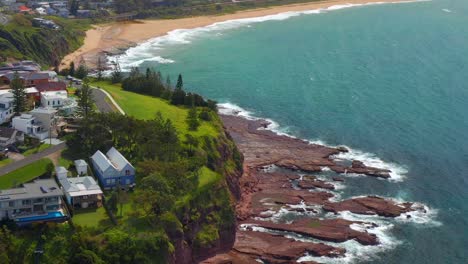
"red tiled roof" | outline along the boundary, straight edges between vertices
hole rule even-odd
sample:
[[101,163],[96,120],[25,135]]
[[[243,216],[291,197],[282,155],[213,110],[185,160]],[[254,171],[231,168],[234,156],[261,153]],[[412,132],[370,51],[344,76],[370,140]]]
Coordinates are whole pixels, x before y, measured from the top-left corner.
[[49,91],[53,91],[66,90],[66,83],[62,82],[50,82],[46,83],[40,83],[36,85],[36,89],[40,92]]
[[30,11],[31,9],[24,5],[23,5],[19,7],[19,10],[22,11]]

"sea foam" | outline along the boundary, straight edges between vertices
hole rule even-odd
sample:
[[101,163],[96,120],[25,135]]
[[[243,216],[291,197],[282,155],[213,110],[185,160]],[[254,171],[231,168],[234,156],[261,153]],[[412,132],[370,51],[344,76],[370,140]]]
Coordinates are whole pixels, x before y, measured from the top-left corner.
[[[366,152],[348,147],[349,146],[344,146],[349,150],[348,152],[335,155],[331,158],[338,160],[349,160],[347,161],[357,160],[361,161],[367,166],[391,170],[389,181],[400,182],[404,180],[408,171],[407,167],[394,163],[384,161],[372,153]],[[218,103],[219,113],[226,115],[240,116],[249,120],[256,120],[263,119],[270,123],[266,128],[258,128],[269,130],[279,135],[285,136],[293,138],[297,138],[289,133],[289,129],[281,127],[279,124],[271,119],[256,117],[252,112],[232,103]],[[311,144],[315,144],[332,147],[338,147],[338,146],[329,144],[320,140],[306,140]],[[365,175],[351,174],[346,174],[346,176],[363,176]],[[323,166],[322,171],[326,171],[330,169]]]
[[123,71],[128,71],[133,67],[135,67],[146,61],[154,61],[162,64],[173,63],[174,59],[167,58],[162,59],[161,54],[157,54],[165,47],[177,45],[190,44],[195,38],[199,38],[205,36],[221,36],[220,31],[230,30],[245,27],[251,27],[252,24],[270,21],[280,21],[303,15],[320,14],[347,8],[375,5],[388,4],[395,4],[419,2],[423,2],[427,0],[415,0],[413,1],[383,2],[378,2],[359,4],[353,4],[335,5],[325,8],[301,11],[292,11],[258,17],[237,19],[214,23],[207,26],[190,29],[178,29],[170,31],[165,35],[151,39],[136,46],[128,49],[125,53],[109,57],[110,62],[120,61],[119,62]]

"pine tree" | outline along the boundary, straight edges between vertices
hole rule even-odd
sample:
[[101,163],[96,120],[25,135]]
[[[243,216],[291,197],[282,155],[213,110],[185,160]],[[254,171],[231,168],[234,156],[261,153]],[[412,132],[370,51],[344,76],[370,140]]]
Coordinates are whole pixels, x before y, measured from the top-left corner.
[[69,75],[71,76],[74,76],[75,74],[75,65],[73,61],[70,63],[69,71]]
[[26,94],[24,86],[22,81],[19,76],[20,75],[16,72],[15,71],[14,77],[10,84],[10,88],[13,95],[13,109],[17,116],[18,115],[22,112],[25,111],[26,103]]
[[72,15],[76,16],[77,12],[79,8],[79,4],[78,0],[72,0],[71,4],[70,5],[70,10],[69,10]]
[[179,74],[176,86],[176,89],[178,89],[182,90],[183,88],[183,79],[181,74]]
[[86,120],[94,113],[94,100],[92,94],[92,89],[90,88],[89,81],[88,79],[85,79],[79,94],[78,99],[78,106],[76,112],[76,114]]
[[114,70],[111,75],[111,81],[113,84],[121,82],[123,77],[122,74],[118,61],[114,63]]
[[98,80],[102,80],[104,68],[104,65],[102,61],[101,56],[99,56],[97,62],[97,78]]
[[189,111],[187,118],[187,122],[189,127],[189,130],[196,131],[198,128],[200,124],[200,122],[199,122],[196,108],[192,106],[190,110]]
[[77,70],[76,71],[75,77],[79,79],[83,79],[87,77],[88,73],[88,70],[85,64],[80,64]]
[[171,76],[167,75],[166,80],[166,89],[171,90],[172,90],[172,86],[170,77]]

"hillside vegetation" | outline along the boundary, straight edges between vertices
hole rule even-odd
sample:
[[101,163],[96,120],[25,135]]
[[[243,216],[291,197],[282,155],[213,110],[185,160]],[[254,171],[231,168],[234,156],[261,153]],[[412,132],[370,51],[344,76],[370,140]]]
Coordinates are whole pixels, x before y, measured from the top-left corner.
[[47,17],[61,27],[57,30],[41,28],[32,26],[32,17],[24,15],[18,14],[13,16],[12,21],[6,25],[0,25],[0,60],[5,61],[14,59],[19,60],[34,60],[45,66],[57,67],[64,56],[79,48],[83,43],[85,35],[85,31],[90,28],[90,24],[88,20],[72,20],[55,17]]

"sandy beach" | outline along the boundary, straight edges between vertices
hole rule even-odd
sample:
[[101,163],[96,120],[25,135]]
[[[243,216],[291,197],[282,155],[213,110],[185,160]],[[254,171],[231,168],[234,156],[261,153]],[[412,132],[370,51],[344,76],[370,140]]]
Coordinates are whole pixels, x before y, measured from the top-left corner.
[[231,14],[212,16],[204,16],[165,20],[142,20],[130,22],[117,22],[108,24],[96,25],[91,29],[87,31],[85,40],[83,46],[74,52],[66,56],[62,61],[60,68],[66,68],[72,60],[77,64],[83,59],[89,67],[95,66],[98,55],[104,52],[114,52],[118,49],[124,49],[146,41],[153,38],[164,35],[168,32],[177,29],[188,29],[206,26],[218,22],[236,19],[258,17],[293,11],[301,11],[325,8],[336,5],[359,4],[374,2],[395,2],[400,0],[329,0],[316,2],[288,5],[242,11]]

